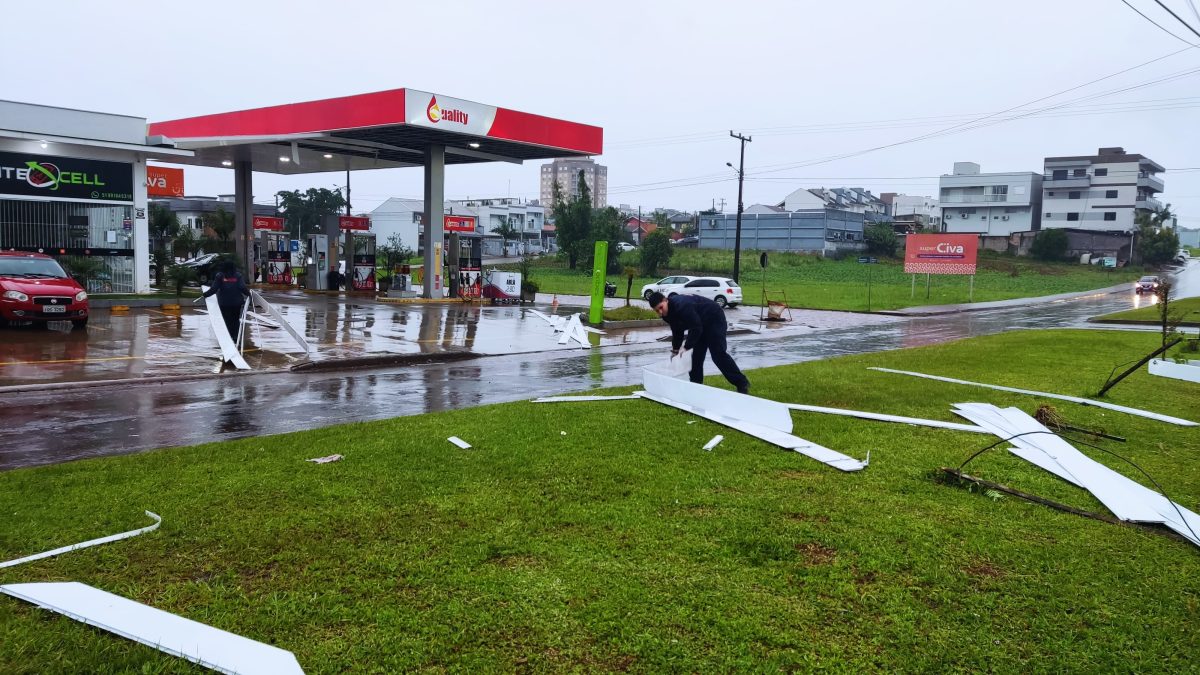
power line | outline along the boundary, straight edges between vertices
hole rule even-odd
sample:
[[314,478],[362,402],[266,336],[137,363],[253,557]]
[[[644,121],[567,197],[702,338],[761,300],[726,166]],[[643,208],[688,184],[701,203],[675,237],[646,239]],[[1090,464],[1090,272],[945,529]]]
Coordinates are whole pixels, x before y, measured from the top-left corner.
[[1120,1],[1143,18],[1164,32],[1178,40],[1190,46],[1197,46],[1167,29],[1136,8],[1126,0],[1122,0]]
[[1200,32],[1190,24],[1183,19],[1172,10],[1161,0],[1154,0],[1157,4],[1169,13],[1173,17],[1183,25],[1190,31],[1198,37],[1200,37]]

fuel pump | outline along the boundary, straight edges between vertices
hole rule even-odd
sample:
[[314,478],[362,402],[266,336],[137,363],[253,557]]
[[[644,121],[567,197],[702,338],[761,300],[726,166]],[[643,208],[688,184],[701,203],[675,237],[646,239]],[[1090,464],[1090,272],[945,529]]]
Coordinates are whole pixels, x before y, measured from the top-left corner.
[[291,264],[290,241],[289,235],[285,232],[264,230],[259,232],[259,242],[258,249],[262,258],[263,269],[262,276],[263,283],[282,285],[291,285],[293,281],[293,272]]
[[319,234],[309,234],[307,244],[306,267],[306,284],[309,289],[318,290],[328,290],[327,272],[329,271],[329,248],[327,235]]
[[376,236],[374,232],[369,232],[346,230],[345,235],[346,243],[343,249],[348,252],[347,257],[351,266],[349,290],[367,292],[374,292],[377,286],[376,281]]

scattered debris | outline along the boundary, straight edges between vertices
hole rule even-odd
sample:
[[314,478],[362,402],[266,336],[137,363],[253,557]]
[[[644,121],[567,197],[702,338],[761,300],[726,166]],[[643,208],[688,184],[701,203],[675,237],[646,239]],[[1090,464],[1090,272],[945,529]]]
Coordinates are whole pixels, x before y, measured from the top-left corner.
[[1035,410],[1034,417],[1037,421],[1053,431],[1072,431],[1120,442],[1126,442],[1126,438],[1108,434],[1101,430],[1093,430],[1070,425],[1054,406],[1043,404]]
[[984,428],[1012,445],[1011,453],[1090,492],[1118,518],[1124,521],[1163,524],[1200,547],[1200,516],[1167,499],[1164,495],[1149,489],[1083,454],[1069,443],[1056,435],[1036,420],[1017,408],[999,408],[993,405],[980,403],[964,403],[954,405],[955,412]]
[[1107,391],[1123,380],[1148,362],[1180,342],[1183,338],[1177,338],[1167,342],[1164,336],[1164,341],[1162,345],[1149,354],[1139,360],[1132,366],[1115,378],[1112,376],[1120,365],[1114,367],[1108,379],[1101,389],[1096,394],[1097,397],[1103,397]]
[[254,302],[256,307],[265,310],[270,317],[281,327],[291,335],[303,352],[310,353],[314,350],[307,342],[301,333],[295,330],[284,318],[277,308],[266,301],[258,291],[251,289],[251,297]]
[[318,458],[308,459],[304,461],[312,462],[318,464],[322,464],[334,462],[344,459],[344,456],[340,454],[335,454],[327,456]]
[[701,448],[706,451],[710,451],[723,441],[723,435],[716,435],[706,444]]
[[616,400],[628,400],[641,398],[637,395],[616,395],[612,396],[564,396],[539,398],[532,401],[534,403],[582,402]]
[[456,436],[452,436],[447,439],[448,441],[462,449],[470,449],[472,446]]
[[0,563],[0,568],[5,568],[42,559],[77,550],[133,537],[157,529],[161,523],[161,517],[151,511],[145,511],[145,514],[154,520],[153,524],[142,528],[91,540],[51,550],[21,558]]
[[912,425],[947,429],[977,433],[990,433],[986,430],[977,426],[958,423],[907,417],[884,414],[800,404],[783,404],[792,410],[847,416],[871,420],[902,423]]
[[178,616],[101,590],[78,582],[12,584],[0,586],[0,592],[98,628],[220,672],[245,674],[266,673],[282,675],[295,674],[303,675],[303,670],[291,652]]
[[565,431],[560,431],[560,435],[562,436],[566,436],[567,434],[568,433],[564,430]]
[[[223,362],[231,362],[238,370],[249,370],[250,366],[242,356],[233,338],[229,333],[224,323],[215,295],[203,298],[212,329],[220,349]],[[204,294],[209,290],[209,286],[202,285],[201,290]]]
[[552,317],[531,309],[530,311],[553,327],[554,331],[564,333],[558,339],[558,344],[566,344],[573,339],[583,347],[588,349],[592,346],[587,337],[587,333],[606,334],[601,330],[583,325],[580,319],[581,314],[571,314],[569,318],[557,315]]
[[843,471],[858,471],[869,465],[869,453],[866,460],[858,460],[798,437],[791,435],[792,423],[790,411],[784,404],[669,377],[644,367],[643,375],[646,391],[639,394],[644,397],[697,415],[784,448],[789,449]]
[[1200,361],[1192,360],[1185,363],[1178,363],[1174,361],[1158,359],[1149,361],[1148,369],[1150,374],[1158,376],[1200,383]]
[[952,383],[983,387],[996,390],[1044,397],[1068,401],[1084,405],[1097,407],[1183,426],[1197,426],[1196,422],[1152,412],[1084,398],[1022,389],[963,380],[915,372],[876,367],[870,367],[871,370],[899,374]]

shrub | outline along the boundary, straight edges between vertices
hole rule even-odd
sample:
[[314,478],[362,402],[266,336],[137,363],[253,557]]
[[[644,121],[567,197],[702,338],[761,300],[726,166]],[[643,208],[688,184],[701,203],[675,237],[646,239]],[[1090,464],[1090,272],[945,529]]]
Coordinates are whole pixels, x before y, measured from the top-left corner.
[[1068,246],[1068,235],[1063,229],[1047,229],[1039,232],[1035,237],[1031,247],[1031,252],[1033,256],[1039,259],[1048,261],[1061,260],[1065,258]]
[[669,237],[663,229],[657,229],[645,238],[640,253],[642,271],[645,276],[652,277],[657,275],[658,267],[668,265],[673,253]]
[[866,228],[864,235],[868,252],[889,257],[893,257],[899,242],[892,225],[885,223],[871,223]]

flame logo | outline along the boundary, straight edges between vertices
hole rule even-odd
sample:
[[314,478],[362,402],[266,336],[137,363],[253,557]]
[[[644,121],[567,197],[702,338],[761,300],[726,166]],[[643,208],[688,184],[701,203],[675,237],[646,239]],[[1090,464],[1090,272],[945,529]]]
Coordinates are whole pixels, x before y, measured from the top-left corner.
[[435,123],[439,122],[441,118],[441,110],[437,103],[436,96],[432,96],[429,106],[427,108],[427,116],[431,123]]

